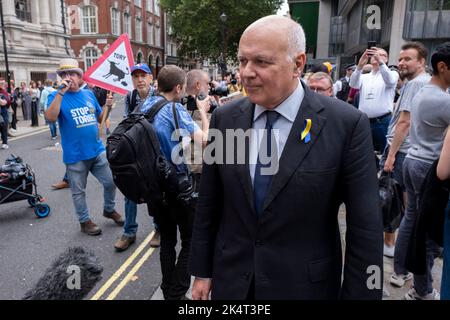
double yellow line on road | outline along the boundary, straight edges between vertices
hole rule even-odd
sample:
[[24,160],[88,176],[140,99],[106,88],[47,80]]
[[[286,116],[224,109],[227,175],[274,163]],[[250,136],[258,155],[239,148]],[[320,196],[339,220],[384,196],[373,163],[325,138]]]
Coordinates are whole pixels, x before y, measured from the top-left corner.
[[[139,246],[133,253],[96,293],[92,296],[90,300],[100,300],[101,298],[116,281],[119,280],[122,275],[130,266],[134,261],[149,244],[151,239],[153,238],[155,232],[153,230],[147,237]],[[145,262],[151,256],[155,249],[150,247],[134,266],[106,298],[105,300],[114,300],[121,291],[132,279]]]

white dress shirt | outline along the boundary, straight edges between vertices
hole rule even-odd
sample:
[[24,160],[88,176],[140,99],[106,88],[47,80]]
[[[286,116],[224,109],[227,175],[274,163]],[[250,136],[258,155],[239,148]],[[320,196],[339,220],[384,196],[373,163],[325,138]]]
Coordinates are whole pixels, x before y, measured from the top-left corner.
[[393,103],[395,95],[395,91],[399,77],[398,73],[389,69],[385,64],[381,64],[378,72],[373,71],[367,74],[362,74],[361,70],[356,69],[350,79],[350,86],[353,88],[360,89],[359,110],[367,114],[368,118],[376,118],[386,114],[392,112],[393,108]]
[[[300,79],[297,87],[290,96],[274,109],[270,109],[279,113],[280,115],[273,126],[273,131],[277,147],[278,160],[280,159],[293,124],[298,113],[305,94]],[[253,129],[250,138],[250,143],[249,166],[252,183],[253,184],[259,148],[263,135],[266,123],[266,114],[262,114],[268,109],[256,104],[253,121]]]

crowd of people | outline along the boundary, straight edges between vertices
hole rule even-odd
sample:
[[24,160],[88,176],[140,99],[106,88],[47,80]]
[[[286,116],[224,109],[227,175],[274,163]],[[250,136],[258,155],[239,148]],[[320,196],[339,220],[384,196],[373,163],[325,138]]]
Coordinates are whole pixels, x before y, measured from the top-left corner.
[[[383,273],[383,255],[393,259],[394,271],[389,280],[397,288],[414,281],[404,299],[415,300],[449,299],[447,274],[441,281],[441,294],[433,287],[432,266],[441,249],[431,239],[426,241],[426,273],[411,274],[407,255],[423,190],[422,186],[433,163],[441,157],[437,174],[442,180],[450,177],[450,134],[445,138],[450,121],[450,43],[441,44],[430,56],[425,46],[418,42],[406,42],[401,49],[397,65],[388,66],[388,52],[382,48],[367,48],[356,64],[346,66],[344,76],[334,83],[331,75],[333,68],[330,64],[317,65],[303,74],[306,64],[304,31],[298,23],[285,17],[267,16],[254,22],[242,34],[238,48],[239,71],[227,73],[222,81],[212,81],[203,70],[185,71],[173,65],[163,66],[155,80],[147,64],[137,64],[130,70],[135,90],[125,98],[124,118],[133,112],[148,113],[153,107],[162,105],[153,122],[164,157],[171,159],[179,140],[173,141],[172,133],[177,128],[203,148],[212,142],[208,137],[211,131],[222,133],[223,145],[216,146],[216,153],[246,154],[244,163],[205,162],[196,166],[183,163],[175,165],[177,175],[193,174],[199,183],[199,196],[195,207],[186,207],[175,194],[166,194],[164,211],[148,209],[154,220],[155,234],[150,246],[159,247],[162,273],[162,291],[165,299],[185,299],[191,276],[195,277],[192,293],[193,299],[382,299],[383,287],[368,287],[368,269],[376,266]],[[116,188],[99,132],[99,125],[114,102],[113,96],[105,90],[82,82],[83,72],[75,59],[63,59],[57,72],[61,81],[55,89],[49,80],[41,91],[35,84],[17,90],[25,102],[25,91],[30,106],[22,108],[33,125],[38,125],[38,114],[43,111],[54,139],[58,122],[66,171],[63,187],[70,187],[77,220],[83,233],[94,236],[102,232],[89,213],[85,193],[88,174],[92,173],[104,187],[104,217],[123,228],[123,234],[114,245],[116,251],[125,251],[137,240],[137,203],[125,197],[124,218],[116,209]],[[390,174],[402,188],[405,211],[399,226],[383,226],[377,180],[380,174]],[[5,82],[0,80],[0,102],[3,120],[8,123],[7,107],[19,98],[4,93]],[[230,140],[229,130],[251,132],[249,143],[228,148]],[[338,220],[339,208],[344,203],[346,210],[346,238],[344,256],[342,251]],[[220,91],[240,97],[222,106],[218,95],[209,93]],[[263,173],[273,163],[277,163],[277,171],[270,174]],[[177,230],[180,234],[181,250],[176,256]],[[444,273],[450,262],[444,249]],[[251,130],[264,130],[261,137]],[[2,140],[8,132],[2,129]]]
[[6,80],[2,78],[0,80],[0,95],[2,110],[0,121],[2,128],[2,149],[8,149],[8,136],[14,136],[17,129],[17,110],[18,108],[22,110],[23,121],[31,121],[30,125],[33,127],[39,126],[39,116],[43,117],[43,104],[40,102],[42,93],[45,89],[41,81],[30,81],[28,88],[25,82],[21,82],[19,87],[16,87],[13,80],[10,81],[10,90],[8,90]]
[[[312,73],[307,75],[307,81],[311,89],[321,94],[347,101],[367,115],[370,121],[374,151],[379,155],[376,159],[380,174],[391,174],[403,191],[403,199],[406,209],[396,236],[396,228],[390,225],[385,226],[384,241],[384,255],[393,259],[394,272],[389,280],[393,286],[402,287],[413,278],[413,285],[404,298],[411,300],[440,299],[440,294],[433,286],[432,268],[436,257],[443,253],[436,243],[428,239],[426,243],[426,274],[414,274],[408,271],[408,250],[414,231],[423,190],[424,181],[434,161],[439,159],[450,120],[449,72],[450,44],[446,43],[439,46],[431,56],[431,68],[427,67],[428,50],[421,42],[408,42],[403,45],[399,54],[398,65],[387,66],[388,54],[384,49],[374,48],[366,50],[356,66],[352,65],[346,66],[346,76],[333,84],[327,72]],[[442,281],[441,289],[447,294],[443,298],[448,300],[448,281]],[[448,175],[441,173],[442,179],[448,179]]]

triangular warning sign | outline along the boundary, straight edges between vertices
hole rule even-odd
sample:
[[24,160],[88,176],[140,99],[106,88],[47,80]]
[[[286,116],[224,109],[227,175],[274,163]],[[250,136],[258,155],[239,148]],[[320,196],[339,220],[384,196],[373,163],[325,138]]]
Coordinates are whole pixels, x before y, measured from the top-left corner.
[[96,85],[97,86],[113,92],[125,95],[126,94],[134,89],[132,82],[131,69],[134,64],[133,55],[129,38],[127,34],[122,34],[101,57],[97,60],[95,64],[88,69],[83,78],[85,81]]

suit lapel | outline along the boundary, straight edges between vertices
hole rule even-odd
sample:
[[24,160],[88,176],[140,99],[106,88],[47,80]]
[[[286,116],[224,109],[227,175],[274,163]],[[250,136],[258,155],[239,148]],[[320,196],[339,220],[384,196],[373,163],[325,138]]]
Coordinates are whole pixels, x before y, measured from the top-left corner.
[[[250,173],[249,164],[249,147],[250,141],[248,140],[245,144],[245,150],[239,150],[235,149],[235,152],[245,152],[245,164],[236,164],[236,171],[240,182],[244,190],[245,196],[252,211],[256,215],[254,205],[253,195],[253,191]],[[245,99],[243,104],[240,107],[239,112],[235,114],[234,118],[235,122],[234,127],[236,129],[243,129],[245,133],[247,130],[252,128],[254,110],[254,106],[249,99]]]
[[[296,170],[313,147],[319,136],[327,119],[318,113],[324,108],[314,96],[310,90],[304,86],[305,91],[305,95],[301,105],[300,109],[294,122],[282,154],[280,160],[278,173],[274,176],[266,198],[264,203],[263,212],[279,193],[287,183]],[[301,134],[305,127],[305,119],[311,119],[312,124],[310,132],[310,141],[307,143],[301,140]]]

